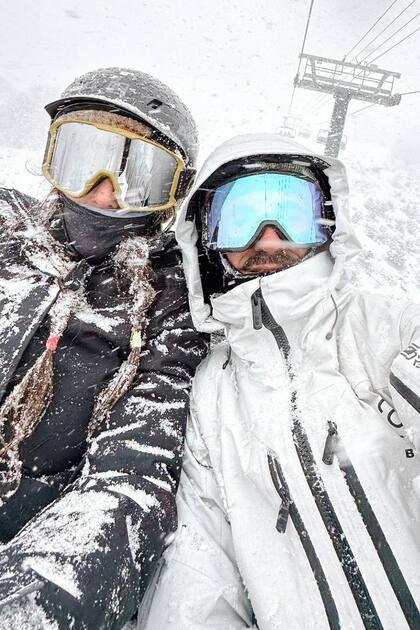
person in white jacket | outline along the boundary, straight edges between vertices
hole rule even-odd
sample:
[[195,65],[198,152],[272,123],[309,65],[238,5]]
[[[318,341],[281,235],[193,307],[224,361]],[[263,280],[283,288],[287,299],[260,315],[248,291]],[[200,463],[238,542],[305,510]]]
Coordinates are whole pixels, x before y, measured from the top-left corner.
[[226,337],[201,364],[194,381],[182,476],[177,500],[179,527],[140,614],[140,627],[149,630],[231,630],[253,628],[261,630],[364,629],[405,630],[420,629],[420,472],[418,435],[420,428],[420,306],[374,294],[359,293],[348,283],[347,271],[360,246],[349,221],[347,183],[344,166],[337,160],[314,155],[301,146],[276,135],[238,136],[217,149],[204,165],[184,206],[177,233],[183,254],[195,327],[210,333],[224,328]]

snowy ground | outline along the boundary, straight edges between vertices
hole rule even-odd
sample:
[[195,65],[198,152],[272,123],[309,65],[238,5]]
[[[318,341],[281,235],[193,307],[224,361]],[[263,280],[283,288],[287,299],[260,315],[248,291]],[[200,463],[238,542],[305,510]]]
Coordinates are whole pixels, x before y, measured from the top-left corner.
[[[347,166],[350,183],[350,205],[354,222],[364,249],[352,271],[353,283],[358,286],[420,301],[420,276],[418,269],[420,258],[420,243],[418,237],[418,227],[420,216],[420,183],[417,170],[413,167],[404,168],[396,157],[393,164],[378,151],[378,157],[372,158],[372,148],[359,145],[357,150],[347,151],[340,156]],[[41,198],[48,192],[49,186],[41,174],[42,152],[0,147],[0,186],[15,187],[28,194]],[[312,145],[313,150],[320,151],[320,145]]]

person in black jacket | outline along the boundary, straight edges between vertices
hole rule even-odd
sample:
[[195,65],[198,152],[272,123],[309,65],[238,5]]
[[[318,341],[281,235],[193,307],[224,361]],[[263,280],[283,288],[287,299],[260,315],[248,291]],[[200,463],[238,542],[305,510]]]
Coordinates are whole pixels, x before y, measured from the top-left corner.
[[76,78],[60,99],[46,106],[52,120],[42,171],[54,188],[43,204],[13,189],[0,189],[1,288],[0,293],[0,542],[0,628],[78,628],[83,629],[120,628],[132,617],[156,567],[157,560],[176,525],[175,495],[178,484],[191,377],[207,348],[207,338],[194,330],[188,309],[187,293],[179,253],[172,232],[161,229],[185,194],[193,176],[197,145],[196,127],[189,111],[169,88],[147,74],[126,69],[106,68]]

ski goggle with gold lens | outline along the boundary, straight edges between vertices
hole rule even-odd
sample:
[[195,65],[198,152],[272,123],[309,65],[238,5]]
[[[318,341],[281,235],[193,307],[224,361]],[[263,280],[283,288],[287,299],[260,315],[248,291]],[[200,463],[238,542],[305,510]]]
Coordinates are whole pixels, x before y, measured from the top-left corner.
[[133,132],[103,124],[79,121],[58,120],[51,125],[43,167],[43,172],[48,181],[56,188],[72,197],[79,198],[90,192],[98,182],[106,178],[110,179],[113,185],[117,202],[121,209],[137,211],[161,211],[174,207],[180,178],[185,168],[184,162],[178,155],[149,139]]
[[270,225],[278,228],[287,240],[294,244],[306,247],[321,245],[329,240],[334,221],[326,217],[325,205],[332,205],[325,201],[321,188],[318,183],[293,175],[275,172],[264,172],[240,177],[230,181],[212,191],[207,199],[204,219],[205,227],[203,234],[205,247],[222,252],[245,251],[255,242],[266,226]]

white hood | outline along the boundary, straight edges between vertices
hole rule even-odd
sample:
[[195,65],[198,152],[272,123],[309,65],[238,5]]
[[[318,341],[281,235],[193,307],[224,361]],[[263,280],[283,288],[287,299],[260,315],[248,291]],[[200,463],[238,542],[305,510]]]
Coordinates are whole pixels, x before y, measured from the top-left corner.
[[[197,329],[206,332],[214,332],[224,327],[222,322],[213,316],[209,305],[204,302],[202,283],[199,269],[197,243],[199,236],[194,222],[186,220],[187,211],[193,195],[208,178],[223,165],[240,158],[254,155],[275,154],[285,155],[290,154],[319,158],[331,165],[324,171],[330,182],[332,201],[336,218],[336,226],[330,250],[334,263],[334,269],[330,281],[331,289],[340,287],[346,280],[346,267],[351,259],[360,252],[360,244],[354,232],[350,222],[348,204],[348,185],[345,167],[339,160],[316,154],[300,144],[276,134],[250,134],[235,137],[222,144],[211,153],[203,165],[189,194],[182,206],[176,232],[177,239],[182,251],[192,317]],[[289,270],[277,272],[286,275]]]

